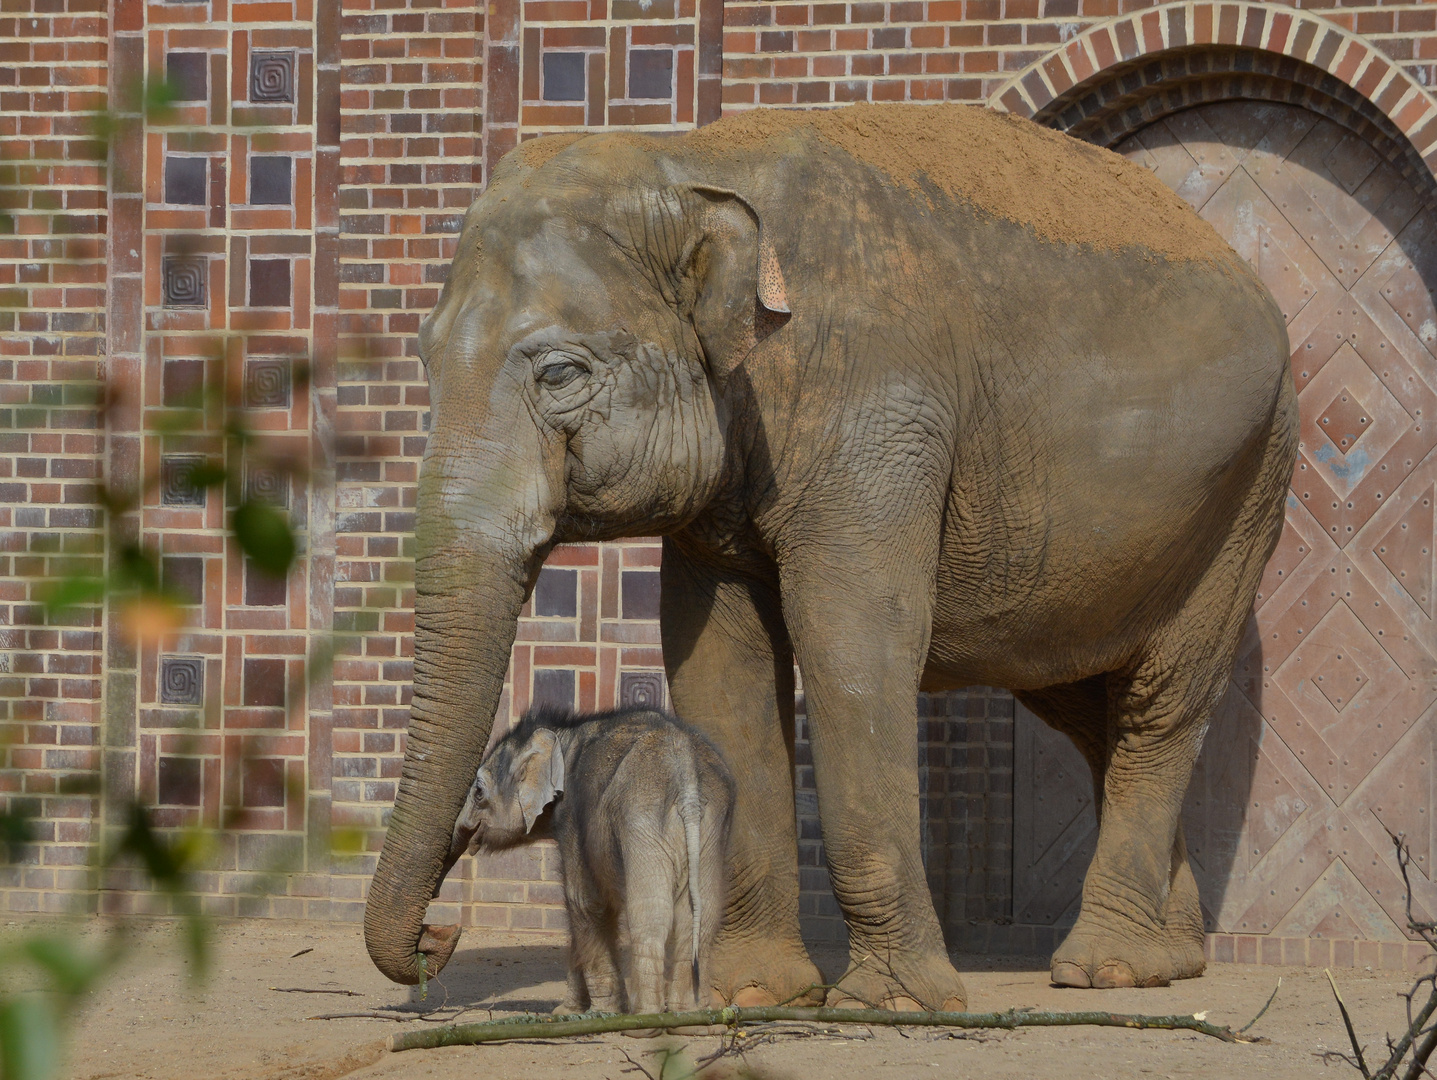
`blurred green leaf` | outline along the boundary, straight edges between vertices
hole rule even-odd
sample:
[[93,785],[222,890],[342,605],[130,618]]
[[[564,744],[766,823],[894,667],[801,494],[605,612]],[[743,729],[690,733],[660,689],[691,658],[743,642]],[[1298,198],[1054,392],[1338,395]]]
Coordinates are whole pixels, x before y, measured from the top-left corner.
[[41,591],[41,599],[50,613],[76,606],[97,603],[103,600],[106,590],[105,582],[101,579],[87,576],[75,576],[60,579],[46,585]]
[[0,841],[5,845],[8,862],[18,861],[17,848],[32,841],[33,830],[28,816],[22,812],[11,809],[0,813]]
[[184,930],[187,950],[192,964],[190,975],[195,980],[203,979],[207,973],[209,961],[209,924],[207,919],[197,912],[193,912],[184,920]]
[[233,513],[231,527],[241,547],[260,569],[276,577],[282,577],[287,573],[296,553],[295,541],[286,518],[273,507],[247,499]]
[[151,80],[144,87],[142,106],[146,119],[153,122],[164,122],[172,118],[175,112],[174,103],[179,100],[180,90],[178,85],[165,80]]
[[104,957],[82,947],[76,938],[70,937],[41,936],[28,939],[22,946],[23,953],[50,975],[54,988],[67,995],[78,995],[90,988],[108,966]]
[[48,1080],[57,1072],[59,1043],[54,1005],[48,998],[27,993],[0,1004],[0,1076],[5,1080]]
[[241,417],[237,413],[230,416],[224,424],[224,430],[227,436],[235,440],[239,445],[244,446],[251,442],[254,437],[252,433]]
[[143,548],[139,544],[131,543],[122,547],[117,556],[117,586],[137,588],[144,592],[158,593],[161,589],[161,580],[158,560],[154,553]]
[[342,826],[331,828],[330,843],[331,851],[337,855],[356,855],[362,853],[364,849],[365,833],[356,827]]
[[202,395],[192,394],[183,404],[170,407],[147,416],[146,425],[148,429],[164,434],[192,434],[203,429],[204,417],[198,406],[202,403]]
[[137,803],[130,806],[130,820],[118,846],[116,854],[130,854],[139,858],[152,878],[167,891],[176,891],[183,885],[183,872],[170,846],[153,830],[147,810]]
[[194,488],[205,488],[221,486],[225,481],[228,474],[226,468],[208,459],[201,464],[195,466],[188,471],[187,479]]
[[59,793],[65,795],[91,795],[98,796],[101,792],[101,779],[99,775],[94,773],[77,773],[60,776],[57,786]]

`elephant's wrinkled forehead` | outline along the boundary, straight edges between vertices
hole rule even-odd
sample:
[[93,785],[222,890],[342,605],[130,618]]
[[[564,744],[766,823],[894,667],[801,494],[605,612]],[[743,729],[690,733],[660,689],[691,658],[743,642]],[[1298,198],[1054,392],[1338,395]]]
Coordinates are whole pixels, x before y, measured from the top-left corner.
[[526,213],[497,213],[482,222],[476,244],[466,245],[453,270],[463,289],[448,300],[457,306],[444,347],[449,357],[501,360],[512,345],[540,327],[559,326],[582,334],[610,328],[615,320],[616,253],[610,240],[602,231],[553,206],[549,199],[536,199]]

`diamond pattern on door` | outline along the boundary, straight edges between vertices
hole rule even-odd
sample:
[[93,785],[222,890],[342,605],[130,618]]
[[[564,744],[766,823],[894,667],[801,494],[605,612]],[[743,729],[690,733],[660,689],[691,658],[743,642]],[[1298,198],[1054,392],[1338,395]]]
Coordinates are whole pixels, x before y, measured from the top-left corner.
[[[1210,930],[1398,941],[1404,934],[1403,891],[1385,829],[1405,833],[1416,857],[1416,914],[1429,919],[1437,904],[1431,869],[1437,857],[1437,786],[1432,782],[1437,693],[1437,317],[1437,189],[1418,192],[1362,137],[1331,120],[1289,105],[1233,100],[1176,113],[1128,138],[1116,150],[1147,167],[1191,204],[1257,269],[1287,318],[1301,419],[1301,443],[1281,539],[1268,565],[1227,694],[1217,712],[1185,802],[1184,822]],[[1088,785],[1086,764],[1067,740],[1021,710],[1015,766],[1015,921],[1049,924],[1073,918],[1095,826],[1091,798],[1073,797],[1054,784]]]

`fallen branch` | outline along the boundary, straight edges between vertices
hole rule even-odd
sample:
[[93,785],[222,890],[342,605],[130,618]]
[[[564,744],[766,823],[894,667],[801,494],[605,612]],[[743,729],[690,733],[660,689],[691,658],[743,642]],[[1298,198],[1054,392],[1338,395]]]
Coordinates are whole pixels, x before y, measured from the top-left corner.
[[1266,1040],[1245,1036],[1192,1015],[1163,1016],[1096,1012],[1061,1013],[1011,1010],[999,1013],[938,1012],[896,1012],[885,1010],[770,1006],[729,1008],[643,1014],[582,1014],[549,1018],[529,1016],[401,1033],[388,1038],[389,1050],[396,1051],[525,1039],[557,1039],[575,1035],[719,1025],[731,1027],[754,1022],[797,1021],[814,1023],[1013,1030],[1022,1027],[1095,1026],[1152,1029],[1190,1030],[1230,1043],[1258,1043]]
[[1280,976],[1272,993],[1267,1001],[1262,1008],[1251,1021],[1238,1030],[1237,1034],[1241,1035],[1245,1033],[1253,1027],[1269,1009],[1276,997],[1282,985],[1282,979]]
[[1324,968],[1324,973],[1332,989],[1352,1047],[1355,1055],[1354,1065],[1358,1068],[1364,1078],[1371,1080],[1371,1075],[1364,1058],[1362,1046],[1355,1032],[1352,1020],[1329,969]]
[[310,1021],[348,1019],[375,1019],[398,1022],[406,1022],[423,1018],[419,1013],[401,1014],[389,1012],[370,1011],[330,1013],[315,1015],[304,1018]]
[[356,997],[357,996],[364,996],[362,993],[343,989],[280,988],[272,986],[268,988],[271,992],[339,995]]

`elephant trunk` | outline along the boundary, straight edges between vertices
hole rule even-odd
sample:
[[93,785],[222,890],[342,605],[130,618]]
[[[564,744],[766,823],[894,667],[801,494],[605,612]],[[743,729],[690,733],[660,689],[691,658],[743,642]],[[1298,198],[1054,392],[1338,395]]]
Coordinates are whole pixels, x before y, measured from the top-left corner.
[[497,550],[491,539],[468,544],[454,542],[455,530],[446,527],[442,553],[423,554],[427,537],[419,537],[421,556],[416,564],[416,614],[413,698],[403,767],[394,808],[367,899],[364,922],[366,946],[374,963],[390,980],[407,985],[421,981],[420,956],[424,956],[424,977],[438,974],[452,954],[459,940],[459,926],[434,927],[424,924],[425,910],[460,852],[452,848],[454,826],[485,750],[502,690],[534,550]]

